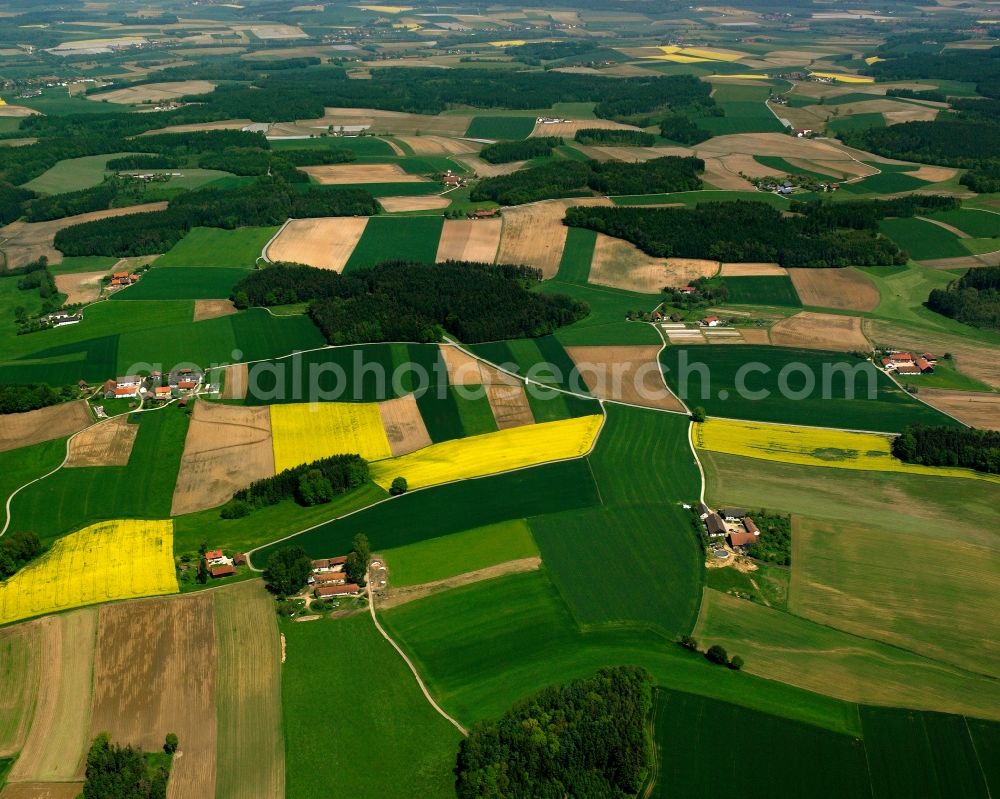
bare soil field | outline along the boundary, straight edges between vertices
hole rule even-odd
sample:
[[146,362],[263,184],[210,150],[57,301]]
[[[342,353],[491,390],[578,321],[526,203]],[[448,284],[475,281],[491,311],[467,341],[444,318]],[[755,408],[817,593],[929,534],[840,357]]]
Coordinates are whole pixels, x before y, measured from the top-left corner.
[[0,629],[0,674],[4,675],[3,689],[0,693],[0,758],[14,755],[20,750],[32,724],[39,692],[43,655],[41,623],[36,621]]
[[75,799],[82,794],[83,783],[77,782],[75,783],[9,783],[0,793],[0,799]]
[[217,318],[230,315],[237,313],[237,309],[230,300],[195,300],[193,319],[194,322]]
[[951,180],[957,173],[956,169],[944,167],[926,166],[921,166],[917,169],[907,173],[915,178],[932,182],[941,182]]
[[410,197],[405,196],[395,197],[382,197],[377,200],[386,211],[391,213],[400,212],[431,210],[444,208],[450,205],[451,201],[447,196],[429,195]]
[[217,130],[239,130],[253,123],[251,119],[235,119],[233,120],[227,120],[169,126],[144,132],[139,136],[151,136],[169,133],[184,133]]
[[345,125],[369,125],[371,134],[421,135],[463,136],[471,121],[471,115],[440,115],[436,116],[370,109],[327,107],[322,119],[303,121],[304,124],[323,127]]
[[1000,394],[920,388],[919,398],[926,402],[972,427],[979,429],[1000,430]]
[[1000,362],[997,358],[995,348],[977,342],[969,337],[947,333],[911,329],[903,325],[884,321],[865,320],[865,331],[877,346],[916,350],[941,355],[949,351],[954,357],[954,366],[958,371],[983,382],[994,388],[1000,388]]
[[491,164],[473,155],[458,156],[457,159],[470,168],[478,177],[493,177],[510,174],[517,171],[525,165],[527,161],[519,161],[501,164]]
[[67,295],[66,304],[87,304],[99,298],[102,286],[101,279],[108,274],[107,271],[95,271],[95,272],[61,274],[55,276],[55,281],[58,291]]
[[606,198],[581,198],[583,199],[545,201],[530,205],[509,208],[504,210],[501,241],[497,257],[497,263],[526,264],[541,269],[545,278],[554,277],[558,270],[567,235],[567,229],[562,223],[567,207],[588,205],[611,206],[611,201]]
[[123,466],[127,464],[139,429],[138,424],[129,424],[127,414],[106,421],[102,421],[81,432],[70,441],[65,468],[111,466]]
[[243,407],[201,401],[196,403],[185,441],[184,451],[173,496],[171,515],[177,515],[219,506],[229,500],[234,492],[256,480],[275,475],[269,406]]
[[308,35],[296,26],[284,24],[261,24],[259,25],[251,25],[249,29],[258,39],[269,40],[280,40],[301,39],[308,38]]
[[346,217],[342,218],[318,218],[290,220],[267,249],[267,258],[272,261],[289,261],[340,272],[348,261],[369,222],[367,217]]
[[683,287],[698,277],[710,277],[718,272],[718,262],[700,259],[658,258],[646,254],[631,243],[598,233],[589,278],[590,283],[649,294],[659,292],[664,286]]
[[73,401],[23,413],[0,415],[0,452],[19,448],[73,434],[89,426],[92,422],[89,409],[85,400]]
[[854,269],[847,268],[825,269],[803,269],[788,269],[794,286],[804,305],[839,309],[843,310],[872,311],[878,306],[880,299],[879,291],[868,277]]
[[483,384],[479,361],[453,345],[440,344],[439,349],[443,360],[447,368],[449,384],[467,386]]
[[273,599],[257,580],[232,585],[215,592],[215,617],[219,657],[216,683],[217,693],[218,735],[217,796],[229,799],[271,799],[285,795],[285,754],[281,714],[281,647]]
[[600,161],[617,160],[632,162],[638,161],[643,162],[666,156],[673,156],[684,157],[694,155],[696,151],[688,148],[673,146],[639,147],[592,146],[577,146],[580,150],[590,157]]
[[829,175],[833,178],[844,180],[857,177],[867,177],[877,173],[876,168],[850,159],[842,160],[789,158],[787,162],[804,170],[814,171]]
[[21,221],[16,221],[0,229],[0,250],[6,255],[6,264],[8,268],[20,266],[36,260],[43,255],[53,264],[61,263],[63,257],[61,252],[55,249],[53,245],[55,234],[62,229],[87,222],[132,214],[164,210],[167,206],[167,202],[155,202],[121,208],[92,212],[50,221],[30,223]]
[[487,390],[487,398],[494,415],[499,430],[533,424],[535,421],[523,385],[488,385]]
[[101,607],[94,672],[95,690],[90,734],[108,731],[116,741],[133,745],[144,751],[159,751],[167,731],[179,736],[180,748],[174,760],[168,787],[167,799],[201,799],[215,794],[217,725],[215,680],[217,661],[217,644],[211,593],[105,605]]
[[541,557],[529,557],[495,565],[436,581],[393,589],[391,587],[384,598],[380,598],[377,604],[379,609],[387,609],[414,601],[436,593],[507,575],[539,570],[541,566]]
[[474,262],[491,263],[495,261],[500,243],[503,224],[502,218],[477,220],[461,220],[445,219],[436,257],[436,261],[458,260]]
[[762,178],[771,176],[775,174],[775,170],[765,166],[754,159],[753,155],[743,154],[738,154],[734,155],[722,157],[717,160],[721,163],[724,168],[733,173],[742,173],[750,177]]
[[654,345],[644,346],[595,346],[567,347],[566,350],[578,368],[589,390],[599,398],[647,407],[682,412],[686,411],[683,405],[665,386],[657,357],[661,347]]
[[906,107],[882,112],[887,125],[892,125],[915,121],[931,121],[935,120],[940,110],[939,108],[921,106],[913,104]]
[[773,345],[841,351],[867,351],[872,347],[864,336],[860,318],[830,314],[816,313],[803,311],[777,323],[770,329],[770,338]]
[[14,105],[5,105],[0,107],[0,117],[26,117],[40,113],[33,109],[26,107]]
[[720,190],[741,191],[754,191],[755,187],[747,180],[731,169],[724,163],[724,159],[709,157],[703,157],[705,166],[703,177],[705,181]]
[[40,626],[45,657],[41,662],[41,688],[33,722],[23,748],[9,776],[10,782],[58,782],[83,779],[85,759],[90,740],[90,727],[93,667],[96,642],[98,611],[95,607],[41,619]]
[[379,403],[379,411],[393,456],[397,457],[430,446],[432,442],[413,394],[408,394],[399,398]]
[[775,263],[727,263],[721,263],[720,277],[758,276],[782,276],[788,274],[788,270]]
[[206,94],[215,90],[216,84],[205,80],[186,80],[188,81],[153,83],[126,87],[119,89],[86,96],[90,100],[120,104],[137,104],[149,101],[157,102],[189,95]]
[[305,166],[300,168],[321,185],[350,185],[374,183],[395,183],[426,182],[423,177],[407,173],[397,164],[365,164]]
[[752,344],[771,344],[769,329],[765,328],[740,328],[740,333],[743,338],[743,343]]
[[590,120],[572,120],[556,123],[537,123],[529,137],[562,137],[566,139],[573,139],[578,130],[585,129],[604,129],[641,130],[634,126],[605,119],[594,119]]
[[220,395],[220,399],[245,399],[248,385],[248,365],[244,363],[230,365],[225,368],[222,391]]
[[399,140],[409,146],[416,155],[452,155],[474,153],[479,151],[481,145],[470,141],[434,135],[427,136],[400,136]]
[[698,157],[713,156],[727,156],[738,154],[777,156],[788,158],[827,159],[835,161],[850,160],[850,156],[839,146],[825,140],[799,138],[779,133],[747,133],[718,136],[698,145],[697,152]]

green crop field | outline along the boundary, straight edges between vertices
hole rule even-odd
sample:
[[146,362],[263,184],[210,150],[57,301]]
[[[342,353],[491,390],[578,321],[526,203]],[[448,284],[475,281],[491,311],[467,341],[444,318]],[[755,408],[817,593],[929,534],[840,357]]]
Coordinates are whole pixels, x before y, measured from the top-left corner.
[[651,795],[655,799],[678,796],[801,796],[838,798],[869,795],[869,781],[863,742],[857,738],[705,697],[660,688],[656,693],[654,716],[654,739],[657,752],[657,768],[654,789]]
[[416,491],[365,510],[347,518],[330,522],[296,536],[285,543],[265,547],[254,554],[254,563],[266,563],[269,553],[289,544],[301,545],[313,557],[329,557],[346,552],[354,535],[363,531],[369,538],[373,548],[384,549],[406,545],[494,523],[595,505],[598,501],[596,488],[585,460],[573,460]]
[[215,228],[193,228],[169,251],[154,262],[155,266],[185,267],[189,266],[206,267],[227,267],[252,269],[266,244],[277,233],[278,227],[247,227],[230,230]]
[[873,526],[797,518],[793,535],[793,562],[789,609],[797,615],[870,639],[882,641],[969,670],[1000,677],[1000,642],[981,638],[982,621],[1000,602],[1000,557],[993,547],[969,543],[962,529],[954,529],[955,538],[950,540],[924,533],[918,547],[901,547],[898,532]]
[[581,228],[572,227],[568,229],[566,241],[561,258],[558,272],[555,279],[563,283],[587,284],[596,243],[597,231]]
[[[0,674],[3,678],[5,701],[0,707],[0,751],[16,753],[23,743],[36,707],[41,679],[36,665],[40,646],[39,637],[30,633],[26,634],[5,635],[0,638]],[[5,757],[0,759],[0,787],[4,784],[6,773],[14,759]]]
[[672,390],[690,405],[702,405],[710,415],[731,418],[889,432],[897,432],[909,424],[956,424],[953,420],[915,400],[871,364],[842,353],[764,346],[723,347],[704,345],[666,348],[660,356],[666,379]]
[[884,219],[879,225],[881,232],[890,238],[901,248],[908,252],[911,258],[919,260],[967,256],[968,252],[961,244],[960,239],[953,233],[937,225],[917,218]]
[[469,348],[480,357],[542,385],[569,388],[575,391],[586,391],[586,385],[580,377],[572,360],[554,335],[531,339],[520,339],[474,345]]
[[705,202],[726,202],[740,200],[748,200],[758,202],[764,202],[786,211],[790,204],[788,198],[775,194],[752,191],[712,190],[697,191],[644,195],[628,195],[612,197],[612,201],[617,205],[627,206],[632,205],[657,205],[679,203],[689,206],[693,206]]
[[826,125],[828,132],[833,134],[876,127],[885,127],[885,119],[882,113],[864,113],[830,119]]
[[556,279],[543,282],[538,289],[542,292],[564,294],[587,303],[591,313],[580,321],[556,331],[554,335],[563,346],[651,344],[661,344],[661,339],[653,327],[644,323],[626,321],[626,314],[630,311],[651,311],[660,300],[657,296],[636,293],[602,286],[567,283]]
[[729,291],[728,302],[734,304],[761,305],[800,308],[802,304],[789,276],[764,276],[728,277],[721,279]]
[[[889,708],[861,707],[861,714],[867,758],[872,779],[872,791],[875,797],[890,799],[918,796],[944,799],[948,797],[988,797],[996,788],[996,761],[985,760],[978,748],[983,737],[996,740],[1000,725],[956,716]],[[988,785],[987,778],[994,781]]]
[[762,165],[774,170],[776,175],[785,174],[809,176],[822,181],[827,181],[832,178],[839,179],[839,176],[803,168],[793,164],[781,157],[755,155],[754,159]]
[[896,171],[883,170],[880,174],[876,174],[854,183],[841,183],[841,190],[853,194],[883,193],[888,194],[915,190],[927,187],[930,183],[911,175]]
[[148,271],[139,282],[112,295],[112,300],[170,300],[225,299],[230,297],[234,285],[246,275],[245,271],[241,269],[208,267],[194,268],[157,267]]
[[56,194],[84,189],[99,185],[107,174],[106,165],[109,160],[132,154],[126,152],[67,159],[59,162],[42,174],[25,184],[26,188],[45,194]]
[[[527,385],[525,392],[535,421],[539,423],[556,421],[601,413],[601,408],[596,400],[585,399],[574,395],[562,393],[555,390],[534,385]],[[578,390],[586,390],[586,386],[581,384]]]
[[526,138],[534,129],[536,117],[522,116],[478,116],[473,118],[465,134],[467,138],[501,140],[514,140]]
[[720,117],[711,116],[699,117],[694,120],[699,126],[712,132],[715,136],[735,133],[782,132],[785,128],[778,120],[765,102],[771,89],[768,85],[746,85],[716,84],[712,95],[725,114]]
[[510,561],[539,556],[539,550],[524,519],[515,519],[386,550],[381,552],[390,574],[390,586],[395,587],[407,586],[435,581]]
[[[66,438],[60,438],[12,450],[0,452],[0,505],[4,504],[13,491],[26,483],[39,477],[57,468],[62,462],[66,453]],[[15,523],[11,530],[23,529],[19,523]]]
[[443,216],[429,217],[374,217],[370,219],[361,238],[345,266],[346,271],[373,266],[383,261],[402,260],[429,263],[434,263],[443,224]]
[[387,183],[370,183],[359,186],[376,198],[380,197],[403,196],[420,196],[438,194],[441,190],[440,184],[433,181],[424,181],[413,182]]
[[433,443],[496,431],[497,427],[493,414],[484,390],[480,386],[458,387],[438,385],[417,396],[417,403],[431,439]]
[[[452,797],[454,793],[452,771],[461,736],[456,729],[434,711],[421,694],[405,664],[364,615],[332,621],[325,619],[303,624],[285,622],[281,628],[287,643],[287,660],[282,669],[282,706],[286,745],[286,796],[290,799],[327,799],[334,784],[335,793],[374,799],[390,796]],[[322,720],[328,710],[319,700],[334,688],[339,695],[356,697],[349,725],[338,723],[334,730]],[[379,751],[377,766],[370,758]]]
[[308,149],[313,150],[336,149],[346,149],[352,151],[358,156],[392,156],[396,153],[389,144],[383,140],[374,136],[354,137],[332,137],[327,136],[308,139],[279,139],[270,141],[270,148],[277,151],[289,149],[294,150]]
[[82,272],[89,272],[103,270],[109,270],[118,263],[119,259],[112,256],[76,256],[72,257],[64,257],[60,264],[49,264],[49,270],[55,274],[66,274]]
[[969,208],[962,208],[958,210],[938,212],[927,217],[953,226],[975,238],[987,238],[1000,237],[1000,214]]
[[24,490],[15,497],[10,509],[17,529],[32,530],[47,542],[90,523],[106,519],[139,518],[169,518],[173,491],[180,463],[189,417],[184,410],[173,404],[163,409],[139,414],[139,429],[128,464],[124,466],[106,466],[63,469]]
[[745,659],[744,670],[761,677],[788,683],[848,701],[1000,717],[1000,686],[994,678],[971,672],[900,648],[846,633],[784,612],[709,589],[705,593],[698,622],[693,634],[703,647],[720,644],[732,655],[739,655]]

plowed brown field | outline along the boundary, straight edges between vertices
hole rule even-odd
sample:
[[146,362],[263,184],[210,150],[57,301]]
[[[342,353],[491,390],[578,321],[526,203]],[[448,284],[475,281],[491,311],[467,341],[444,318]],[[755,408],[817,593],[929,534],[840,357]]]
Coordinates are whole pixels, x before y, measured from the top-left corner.
[[68,402],[23,413],[0,415],[0,452],[14,449],[70,435],[84,429],[93,422],[85,399],[73,402]]
[[430,445],[432,442],[416,402],[415,394],[408,394],[399,398],[379,403],[379,412],[394,457],[406,454]]
[[479,220],[445,220],[436,257],[437,262],[453,260],[488,263],[493,263],[496,258],[501,236],[503,222],[500,218]]
[[678,398],[669,391],[664,382],[658,360],[659,346],[595,346],[567,347],[566,350],[578,368],[592,394],[602,399],[673,411],[684,412],[685,408]]
[[127,464],[139,429],[138,424],[128,424],[128,416],[121,416],[100,422],[81,432],[70,441],[68,458],[64,466],[68,468],[102,466],[123,466]]

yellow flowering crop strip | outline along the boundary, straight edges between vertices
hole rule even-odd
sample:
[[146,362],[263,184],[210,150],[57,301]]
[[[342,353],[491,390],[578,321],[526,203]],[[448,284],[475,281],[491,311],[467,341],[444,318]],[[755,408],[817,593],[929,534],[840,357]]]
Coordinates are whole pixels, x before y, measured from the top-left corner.
[[371,464],[372,479],[386,490],[397,475],[406,478],[410,490],[457,480],[478,477],[559,460],[583,456],[589,451],[600,429],[603,417],[598,414],[578,418],[512,428],[496,432],[435,444],[402,457]]
[[828,72],[811,72],[810,74],[817,77],[832,79],[845,83],[852,84],[871,84],[875,83],[875,79],[871,77]]
[[377,403],[344,403],[322,402],[272,405],[270,411],[275,468],[277,472],[337,454],[357,454],[370,461],[388,458],[392,455]]
[[114,520],[96,523],[57,540],[46,553],[0,584],[0,623],[4,624],[36,616],[109,601],[175,593],[179,591],[173,560],[173,523],[169,520]]
[[853,470],[892,472],[973,479],[1000,483],[1000,477],[962,468],[936,467],[904,463],[891,455],[891,437],[877,434],[716,419],[692,425],[692,440],[697,448],[714,452],[800,465],[839,468]]

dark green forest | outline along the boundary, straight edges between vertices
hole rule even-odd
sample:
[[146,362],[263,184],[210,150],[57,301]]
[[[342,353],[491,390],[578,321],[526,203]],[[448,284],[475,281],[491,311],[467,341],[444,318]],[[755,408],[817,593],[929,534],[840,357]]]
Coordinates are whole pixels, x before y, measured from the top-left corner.
[[970,269],[967,273],[944,289],[933,289],[928,297],[927,307],[936,312],[972,326],[991,329],[1000,329],[1000,265],[982,268]]
[[1000,432],[949,426],[930,426],[918,425],[905,428],[892,442],[892,454],[905,462],[930,466],[961,467],[993,474],[1000,473]]

